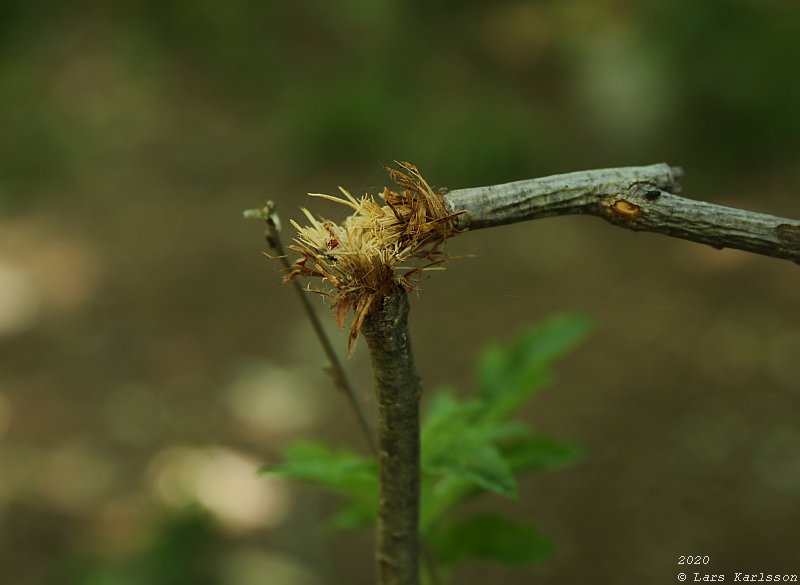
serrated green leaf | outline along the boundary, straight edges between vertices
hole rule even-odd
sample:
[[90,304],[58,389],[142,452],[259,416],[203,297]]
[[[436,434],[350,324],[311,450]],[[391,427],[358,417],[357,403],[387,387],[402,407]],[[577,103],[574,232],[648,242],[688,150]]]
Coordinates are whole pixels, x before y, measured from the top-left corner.
[[434,394],[428,405],[427,411],[421,426],[421,466],[425,472],[431,463],[447,457],[452,450],[458,446],[465,435],[474,427],[473,422],[479,411],[478,404],[470,401],[458,401],[447,392],[441,391]]
[[438,393],[434,398],[422,428],[421,439],[422,446],[421,461],[422,470],[426,474],[450,476],[508,497],[516,497],[516,486],[509,467],[493,443],[501,429],[497,427],[476,425],[476,421],[484,407],[479,401],[457,401],[447,393]]
[[517,494],[515,482],[509,466],[503,458],[498,449],[479,433],[474,432],[463,435],[458,444],[452,444],[450,449],[440,450],[435,457],[425,457],[424,468],[427,473],[451,476],[476,485],[485,489],[510,498],[515,498]]
[[279,474],[318,483],[332,489],[346,489],[368,485],[377,486],[377,478],[375,462],[345,450],[335,451],[323,444],[308,442],[300,442],[291,445],[285,449],[282,455],[282,462],[275,466],[262,468],[261,472],[267,474]]
[[487,405],[481,417],[485,421],[497,421],[507,416],[522,406],[536,390],[548,384],[552,378],[550,367],[553,361],[567,352],[579,342],[590,329],[590,322],[584,317],[573,315],[561,315],[552,318],[522,335],[507,348],[496,345],[489,346],[480,357],[477,369],[478,397]]
[[512,470],[514,474],[561,467],[573,462],[582,456],[582,451],[579,447],[542,435],[529,434],[525,436],[519,436],[501,444],[499,448],[502,455]]
[[283,454],[283,460],[280,464],[262,469],[261,473],[283,475],[319,484],[334,490],[348,492],[377,487],[377,476],[375,462],[346,451],[333,451],[326,446],[318,443],[303,442],[294,444],[286,448]]
[[591,328],[591,322],[586,316],[570,314],[562,314],[553,316],[523,335],[514,349],[519,352],[519,356],[523,361],[545,363],[558,358],[568,352],[587,335]]
[[496,444],[530,436],[531,432],[530,426],[526,423],[519,421],[508,421],[504,422],[493,423],[485,426],[487,433]]
[[458,400],[448,391],[435,392],[428,404],[422,426],[423,440],[427,439],[432,442],[438,442],[462,431],[462,429],[471,427],[483,408],[482,404],[476,400]]
[[487,344],[478,359],[477,368],[477,375],[478,389],[480,394],[485,397],[490,398],[502,389],[497,387],[507,378],[509,366],[508,361],[507,350],[497,343]]
[[451,524],[431,535],[428,543],[434,551],[438,560],[447,566],[466,558],[488,559],[507,565],[520,565],[536,563],[549,558],[552,554],[552,545],[548,538],[535,529],[498,516],[488,515],[474,517]]
[[377,511],[377,496],[378,490],[377,467],[376,462],[345,450],[335,451],[322,444],[310,442],[299,442],[291,445],[284,450],[282,463],[262,469],[260,473],[281,475],[310,482],[348,496],[349,501],[332,521],[332,526],[338,528],[355,527],[370,523],[375,519]]
[[[579,447],[545,436],[534,434],[526,425],[510,423],[489,429],[497,440],[497,448],[513,476],[528,472],[559,468],[568,465],[583,455]],[[426,533],[435,522],[448,510],[459,504],[480,494],[483,488],[475,482],[450,473],[444,477],[424,473],[423,478],[423,494],[420,521],[421,530]]]

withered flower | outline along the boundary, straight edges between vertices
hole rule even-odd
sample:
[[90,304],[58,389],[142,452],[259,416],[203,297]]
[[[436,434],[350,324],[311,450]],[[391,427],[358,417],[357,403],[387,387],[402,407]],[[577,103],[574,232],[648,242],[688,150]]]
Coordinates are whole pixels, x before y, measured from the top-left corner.
[[378,306],[379,300],[394,286],[399,285],[409,292],[413,290],[415,281],[424,270],[440,269],[447,257],[441,250],[441,245],[455,230],[440,196],[433,191],[413,164],[397,161],[398,168],[386,168],[393,182],[402,189],[399,193],[385,188],[380,196],[386,205],[381,205],[369,194],[357,199],[340,186],[341,197],[319,194],[312,194],[350,207],[354,211],[340,224],[316,218],[306,209],[301,209],[310,222],[306,227],[291,221],[298,232],[293,244],[287,247],[300,255],[284,278],[285,283],[300,275],[320,278],[329,285],[324,289],[308,289],[330,297],[337,322],[341,328],[348,311],[354,311],[347,347],[352,353],[365,317]]

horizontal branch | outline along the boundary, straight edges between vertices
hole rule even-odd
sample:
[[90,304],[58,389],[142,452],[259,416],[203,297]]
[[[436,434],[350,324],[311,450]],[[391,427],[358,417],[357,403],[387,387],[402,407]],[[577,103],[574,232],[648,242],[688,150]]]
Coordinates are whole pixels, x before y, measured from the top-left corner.
[[457,214],[453,221],[458,230],[472,230],[553,216],[577,214],[596,215],[616,225],[636,231],[649,231],[709,245],[718,249],[733,248],[800,263],[800,221],[688,199],[674,194],[680,190],[682,170],[662,163],[648,166],[584,171],[487,187],[453,190],[443,196],[446,211]]

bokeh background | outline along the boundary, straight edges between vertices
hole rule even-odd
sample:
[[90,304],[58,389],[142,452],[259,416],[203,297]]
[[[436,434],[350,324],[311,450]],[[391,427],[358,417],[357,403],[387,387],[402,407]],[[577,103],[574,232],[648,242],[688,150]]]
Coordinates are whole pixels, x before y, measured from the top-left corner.
[[[372,581],[371,533],[330,534],[321,526],[338,499],[314,487],[256,476],[256,470],[298,437],[364,450],[354,419],[321,370],[324,360],[292,292],[279,284],[279,269],[263,257],[262,225],[242,220],[241,210],[275,199],[286,224],[304,204],[337,220],[343,211],[305,195],[344,186],[359,195],[387,183],[383,166],[396,159],[414,161],[433,185],[457,189],[584,169],[666,162],[686,168],[685,195],[790,217],[800,217],[800,4],[793,0],[358,1],[144,0],[0,1],[0,582],[12,585],[303,585],[368,583]],[[536,525],[555,541],[555,558],[536,567],[511,569],[475,562],[456,572],[457,583],[672,583],[680,554],[710,555],[709,572],[800,572],[800,270],[791,263],[621,230],[593,218],[555,218],[460,236],[447,244],[453,254],[471,254],[425,282],[411,309],[417,365],[429,390],[447,383],[468,395],[474,359],[489,340],[505,341],[547,315],[564,311],[588,314],[597,323],[594,335],[561,364],[559,382],[535,399],[525,414],[540,430],[584,447],[586,459],[568,469],[526,478],[516,503],[488,497],[475,505],[505,511]],[[368,360],[362,345],[346,364],[356,386],[371,405]],[[335,329],[321,300],[313,299],[343,354],[346,334]]]

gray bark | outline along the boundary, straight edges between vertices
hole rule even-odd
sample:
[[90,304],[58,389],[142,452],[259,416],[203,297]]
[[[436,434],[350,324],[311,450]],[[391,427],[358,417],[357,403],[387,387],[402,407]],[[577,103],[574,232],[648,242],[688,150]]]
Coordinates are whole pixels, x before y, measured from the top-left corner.
[[800,221],[688,199],[677,195],[683,173],[680,168],[662,163],[643,167],[629,167],[578,172],[493,186],[454,190],[442,195],[448,213],[458,214],[453,221],[458,230],[471,230],[559,215],[582,214],[598,216],[616,225],[636,231],[649,231],[709,245],[719,249],[728,247],[800,263]]
[[405,291],[398,285],[383,298],[381,307],[365,319],[362,330],[368,344],[374,373],[378,416],[379,478],[379,505],[376,555],[379,585],[417,585],[419,581],[419,553],[418,530],[420,472],[419,452],[420,448],[419,403],[421,395],[421,383],[414,366],[408,326],[409,303]]

